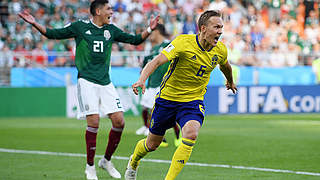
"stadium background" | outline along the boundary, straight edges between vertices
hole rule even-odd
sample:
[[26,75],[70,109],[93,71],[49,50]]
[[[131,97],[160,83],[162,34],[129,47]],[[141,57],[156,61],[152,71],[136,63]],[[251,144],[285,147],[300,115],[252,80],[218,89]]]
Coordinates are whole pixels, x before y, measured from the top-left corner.
[[[206,122],[200,133],[200,137],[190,162],[195,164],[186,167],[178,179],[315,179],[319,178],[320,146],[320,94],[320,37],[319,14],[320,2],[316,0],[200,0],[110,0],[114,10],[112,22],[125,31],[131,33],[139,33],[147,26],[146,22],[150,15],[159,13],[171,39],[180,34],[197,33],[196,21],[200,13],[208,9],[218,9],[223,12],[224,32],[221,39],[228,47],[228,59],[232,63],[239,90],[238,95],[232,95],[222,87],[225,81],[219,70],[214,70],[209,83],[206,98]],[[0,171],[5,179],[83,179],[83,157],[39,155],[36,151],[76,153],[85,154],[83,138],[85,122],[75,119],[76,103],[74,87],[77,73],[74,64],[74,40],[48,40],[17,16],[22,9],[27,9],[35,16],[38,22],[49,27],[58,28],[78,19],[88,19],[89,0],[1,0],[0,5],[0,156]],[[120,160],[115,162],[117,167],[125,167],[126,162],[120,159],[128,157],[136,141],[141,138],[133,133],[143,124],[140,115],[140,96],[134,96],[130,87],[138,78],[143,58],[152,47],[149,41],[137,46],[118,43],[113,43],[111,61],[111,77],[120,95],[125,108],[126,131],[116,155]],[[149,164],[141,168],[138,176],[142,179],[161,179],[165,174],[169,164],[150,162],[144,162]],[[175,149],[172,145],[146,157],[152,159],[168,160]],[[106,132],[99,134],[97,154],[103,154]],[[109,128],[110,122],[103,120],[102,127]],[[98,171],[99,177],[108,178],[102,171]],[[172,132],[168,131],[168,137],[173,139]],[[152,173],[156,177],[148,177]],[[19,154],[16,150],[22,150]],[[63,163],[68,162],[69,166]]]

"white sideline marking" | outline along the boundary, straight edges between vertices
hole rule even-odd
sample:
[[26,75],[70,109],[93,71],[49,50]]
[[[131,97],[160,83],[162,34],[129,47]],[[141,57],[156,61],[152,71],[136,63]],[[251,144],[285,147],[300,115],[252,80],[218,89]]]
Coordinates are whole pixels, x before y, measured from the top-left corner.
[[[235,169],[253,170],[257,171],[274,172],[303,175],[320,176],[320,173],[308,172],[297,171],[287,170],[276,169],[264,168],[251,167],[239,166],[226,165],[218,164],[195,163],[189,163],[189,162],[185,165],[193,166],[210,167],[230,168]],[[12,153],[25,154],[30,154],[51,155],[58,156],[79,157],[86,157],[86,154],[72,153],[54,152],[42,151],[24,150],[20,150],[10,149],[0,148],[0,152]],[[172,162],[168,160],[150,159],[142,159],[142,161],[148,162],[163,163],[169,164]],[[128,157],[114,156],[113,156],[114,159],[126,160],[130,160],[129,159]],[[103,157],[103,155],[97,155],[94,157]]]

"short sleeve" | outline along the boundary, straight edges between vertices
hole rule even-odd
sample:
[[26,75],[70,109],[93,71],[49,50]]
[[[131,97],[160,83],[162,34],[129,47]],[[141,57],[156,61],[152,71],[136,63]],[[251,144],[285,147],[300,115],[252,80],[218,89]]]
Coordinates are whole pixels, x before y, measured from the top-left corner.
[[221,59],[219,63],[220,65],[224,65],[228,62],[227,58],[228,56],[227,47],[223,44],[222,43],[221,49],[223,58]]
[[166,47],[160,52],[165,55],[168,59],[170,61],[174,60],[177,56],[178,58],[179,50],[182,43],[183,45],[182,38],[179,36],[177,37]]

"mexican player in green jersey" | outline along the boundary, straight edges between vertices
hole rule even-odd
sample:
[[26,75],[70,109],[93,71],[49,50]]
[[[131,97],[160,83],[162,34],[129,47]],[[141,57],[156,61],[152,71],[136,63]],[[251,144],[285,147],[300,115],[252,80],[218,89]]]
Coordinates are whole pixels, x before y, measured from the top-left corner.
[[108,144],[106,150],[105,155],[99,162],[99,166],[107,171],[112,177],[120,179],[121,175],[114,167],[110,160],[119,143],[124,126],[123,109],[119,97],[113,85],[110,80],[109,73],[111,48],[114,41],[137,45],[141,43],[151,34],[152,30],[156,28],[159,20],[159,15],[155,18],[151,17],[149,27],[139,35],[132,35],[124,32],[109,22],[113,12],[112,8],[107,0],[93,0],[90,5],[90,12],[93,18],[89,20],[81,20],[71,23],[60,29],[50,29],[43,26],[36,22],[35,18],[26,11],[19,13],[19,16],[24,20],[29,23],[45,36],[50,39],[65,39],[74,38],[76,42],[76,54],[75,61],[78,72],[78,83],[77,85],[79,108],[78,118],[86,118],[87,122],[86,137],[87,163],[85,172],[87,179],[98,179],[96,173],[94,164],[94,160],[96,145],[96,138],[99,126],[100,114],[104,116],[107,115],[112,120],[112,127],[109,134]]
[[[143,106],[142,115],[144,121],[144,125],[136,131],[136,134],[141,135],[141,134],[148,135],[149,131],[149,122],[151,118],[150,111],[153,108],[156,94],[159,92],[161,83],[165,73],[166,73],[171,62],[168,62],[158,67],[149,77],[147,85],[146,86],[146,90],[142,97],[141,104]],[[149,55],[145,57],[143,63],[143,67],[162,51],[166,46],[170,44],[169,40],[165,39],[167,35],[164,24],[158,24],[156,28],[150,37],[150,41],[153,46]],[[181,138],[179,138],[180,134],[180,130],[178,125],[176,124],[174,127],[176,138],[174,142],[177,147],[180,144]],[[164,137],[162,144],[161,142],[160,147],[167,147],[168,145]]]

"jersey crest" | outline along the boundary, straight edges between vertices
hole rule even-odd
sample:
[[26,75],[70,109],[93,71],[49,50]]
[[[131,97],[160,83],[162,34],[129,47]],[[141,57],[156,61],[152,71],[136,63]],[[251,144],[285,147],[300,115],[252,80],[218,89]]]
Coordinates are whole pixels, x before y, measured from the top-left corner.
[[110,32],[108,30],[104,30],[104,36],[106,40],[109,40],[111,36]]
[[218,60],[218,56],[215,54],[212,59],[212,65],[217,65]]

